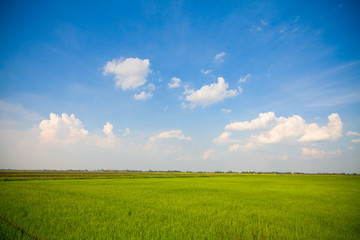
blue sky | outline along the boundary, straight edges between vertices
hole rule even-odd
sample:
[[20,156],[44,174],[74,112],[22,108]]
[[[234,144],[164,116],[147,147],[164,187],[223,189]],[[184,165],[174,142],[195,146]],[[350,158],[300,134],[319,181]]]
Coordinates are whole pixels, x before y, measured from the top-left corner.
[[96,1],[75,2],[71,1],[2,1],[0,9],[1,46],[0,57],[0,168],[35,169],[142,169],[208,171],[292,171],[315,172],[360,172],[360,58],[359,5],[357,1]]

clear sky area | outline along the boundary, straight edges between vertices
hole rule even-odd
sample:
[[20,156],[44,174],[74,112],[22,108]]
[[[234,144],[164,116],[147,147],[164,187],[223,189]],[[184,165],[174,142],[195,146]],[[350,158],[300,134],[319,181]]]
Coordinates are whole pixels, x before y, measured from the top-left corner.
[[0,5],[0,169],[113,169],[211,171],[281,171],[304,172],[360,172],[360,1],[167,1],[4,1]]

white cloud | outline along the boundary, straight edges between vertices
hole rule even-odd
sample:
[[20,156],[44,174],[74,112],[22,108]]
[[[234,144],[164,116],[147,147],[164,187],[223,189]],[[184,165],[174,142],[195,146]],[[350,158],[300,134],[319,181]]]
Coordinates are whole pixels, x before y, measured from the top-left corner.
[[213,159],[215,158],[214,154],[214,150],[213,149],[209,149],[207,150],[202,154],[201,158],[205,160],[209,159]]
[[217,54],[216,55],[214,58],[215,61],[222,62],[224,61],[223,58],[226,54],[225,52],[221,52]]
[[237,140],[231,139],[230,140],[230,136],[233,134],[230,132],[223,132],[220,136],[214,139],[213,140],[214,143],[218,144],[222,144],[231,143],[238,142]]
[[188,90],[186,87],[184,94],[187,94],[185,100],[190,102],[190,107],[193,108],[199,106],[205,107],[212,104],[222,101],[226,98],[230,98],[235,96],[239,94],[237,90],[227,90],[228,86],[223,77],[219,77],[218,79],[218,83],[214,83],[209,85],[205,85],[200,88],[200,89],[196,91],[192,90]]
[[360,143],[360,139],[353,139],[352,142],[355,143]]
[[341,137],[342,135],[342,122],[338,114],[334,113],[327,117],[329,121],[327,126],[324,126],[320,128],[317,124],[313,123],[308,125],[305,130],[305,134],[299,140],[299,142],[319,141],[330,140],[335,140]]
[[39,138],[41,143],[45,144],[70,145],[82,144],[83,145],[93,145],[103,147],[110,147],[114,145],[116,138],[115,134],[113,132],[113,126],[110,122],[106,122],[102,130],[106,137],[101,136],[97,135],[93,135],[89,134],[88,130],[85,130],[80,120],[76,118],[74,114],[69,115],[64,112],[61,116],[51,113],[49,120],[42,120],[39,126],[40,130],[41,130]]
[[211,71],[211,69],[205,70],[206,69],[201,69],[201,73],[205,75],[209,74]]
[[266,113],[261,113],[259,114],[259,118],[254,119],[250,122],[246,121],[242,122],[234,122],[227,125],[226,125],[225,129],[228,130],[236,131],[249,130],[259,129],[266,128],[270,127],[271,124],[275,124],[276,120],[276,116],[275,116],[274,112],[270,112]]
[[240,77],[239,82],[242,83],[246,82],[247,80],[251,75],[252,74],[248,74],[244,77]]
[[134,94],[134,99],[138,100],[142,100],[144,101],[152,98],[153,94],[151,92],[145,93],[147,92],[143,91],[139,94]]
[[155,136],[153,136],[149,138],[149,142],[153,142],[164,139],[175,139],[179,140],[190,141],[192,140],[191,137],[187,137],[184,135],[183,134],[181,130],[172,130],[168,131],[162,132]]
[[110,61],[105,65],[103,73],[104,75],[111,74],[115,75],[114,79],[117,87],[121,87],[123,90],[134,89],[145,84],[146,83],[148,74],[151,73],[150,67],[150,62],[147,58],[143,60],[138,58],[128,58],[124,60],[122,58],[118,59],[114,59]]
[[360,136],[360,133],[358,132],[353,131],[349,131],[345,134],[348,136]]
[[168,87],[171,88],[176,88],[180,86],[181,81],[182,80],[176,77],[174,77],[172,78],[170,83],[168,83]]
[[309,148],[303,147],[302,150],[302,155],[304,159],[322,159],[326,157],[328,158],[331,157],[337,157],[341,155],[342,153],[343,152],[339,149],[333,152],[328,152],[314,148]]
[[230,146],[229,149],[230,152],[234,152],[238,151],[244,147],[239,144],[234,144]]
[[129,133],[131,133],[129,128],[126,128],[124,131],[123,136],[127,136],[131,134]]
[[225,108],[221,109],[221,111],[227,113],[231,113],[231,109],[223,109]]
[[[242,131],[246,130],[269,129],[257,135],[251,135],[247,144],[243,145],[235,144],[229,147],[229,151],[236,151],[242,149],[253,149],[265,144],[278,143],[290,138],[295,138],[299,142],[305,142],[324,141],[329,140],[334,141],[342,136],[342,122],[338,114],[334,113],[328,116],[329,121],[327,125],[320,127],[316,123],[307,124],[303,118],[298,115],[294,115],[288,118],[282,117],[277,118],[273,112],[266,113],[260,113],[258,118],[248,121],[231,123],[225,126],[225,130],[230,131]],[[227,136],[225,135],[221,137]]]
[[106,123],[104,126],[102,131],[103,131],[106,136],[105,138],[97,135],[93,135],[91,140],[95,141],[95,143],[97,146],[104,147],[113,147],[115,143],[116,137],[114,133],[113,132],[113,126],[110,122],[106,122]]
[[269,131],[256,136],[252,135],[249,140],[254,143],[265,143],[267,144],[272,143],[276,143],[280,142],[285,139],[283,138],[301,136],[304,132],[304,130],[306,126],[305,120],[301,118],[301,117],[297,115],[293,115],[292,117],[287,118],[281,117],[277,119],[277,121],[276,126],[272,127]]
[[103,132],[106,133],[104,134],[110,138],[114,137],[113,128],[113,126],[110,122],[106,122],[106,123],[103,128]]
[[183,94],[188,95],[192,94],[193,92],[194,94],[194,90],[190,89],[189,90],[189,85],[185,85],[184,87],[184,91]]
[[72,143],[80,141],[85,139],[88,135],[88,131],[84,129],[82,124],[80,120],[76,118],[74,114],[68,115],[64,112],[61,116],[51,113],[49,120],[42,120],[39,126],[41,130],[40,137],[39,137],[42,143]]
[[[167,140],[171,139],[183,141],[190,141],[192,140],[191,137],[187,136],[184,135],[181,130],[172,130],[168,131],[162,132],[157,135],[151,136],[145,146],[145,149],[153,149],[156,145],[156,143],[162,142],[164,139]],[[168,141],[165,141],[165,143],[168,143]],[[173,148],[175,147],[174,145]]]

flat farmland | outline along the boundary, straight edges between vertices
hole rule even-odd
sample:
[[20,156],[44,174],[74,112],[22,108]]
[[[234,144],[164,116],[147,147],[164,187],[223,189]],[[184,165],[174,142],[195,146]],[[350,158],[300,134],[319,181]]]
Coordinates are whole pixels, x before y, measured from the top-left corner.
[[0,172],[0,239],[360,239],[360,176],[324,175],[270,175],[159,173],[145,174],[123,173],[114,174],[100,173],[60,173],[60,177],[53,173],[30,172],[25,173]]

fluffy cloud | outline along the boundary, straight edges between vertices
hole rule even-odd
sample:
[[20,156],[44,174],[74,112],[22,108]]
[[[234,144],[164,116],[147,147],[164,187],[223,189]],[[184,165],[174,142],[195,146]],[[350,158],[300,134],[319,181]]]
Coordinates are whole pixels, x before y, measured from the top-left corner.
[[[247,144],[245,145],[235,144],[229,147],[229,151],[237,151],[244,148],[248,149],[252,149],[264,144],[278,143],[290,138],[296,138],[298,142],[309,142],[330,140],[332,141],[336,140],[342,136],[342,122],[338,114],[334,113],[328,116],[328,125],[320,127],[316,123],[307,124],[304,119],[298,115],[294,115],[288,118],[282,117],[277,118],[273,112],[269,112],[267,113],[260,113],[258,118],[249,121],[229,123],[225,128],[228,131],[238,131],[262,129],[267,129],[267,130],[257,135],[251,135]],[[225,143],[230,133],[226,132],[215,139],[214,142],[220,142]]]
[[151,92],[145,93],[147,92],[143,91],[139,94],[134,94],[134,99],[138,100],[142,100],[144,101],[152,98],[153,94]]
[[217,56],[214,57],[214,61],[223,62],[224,61],[223,58],[226,54],[225,52],[221,52],[215,55]]
[[110,61],[105,65],[103,73],[104,75],[111,74],[115,75],[114,79],[117,87],[121,87],[123,90],[134,89],[145,84],[147,80],[146,78],[151,71],[149,67],[150,67],[150,62],[147,58],[143,60],[138,58],[128,58],[124,60],[122,58],[118,59],[113,59],[110,63]]
[[360,143],[360,139],[353,139],[352,142],[355,143]]
[[246,121],[242,122],[236,122],[226,125],[225,129],[227,130],[234,131],[251,130],[265,128],[269,127],[270,125],[271,124],[276,122],[276,117],[274,113],[273,112],[270,112],[266,113],[261,113],[259,114],[259,118],[254,119],[250,122]]
[[168,87],[171,88],[176,88],[180,86],[181,80],[179,78],[175,77],[172,78],[170,83],[168,83]]
[[46,144],[78,144],[95,145],[103,147],[108,147],[113,146],[116,139],[116,137],[113,131],[113,126],[110,122],[106,122],[102,130],[106,137],[104,137],[97,135],[90,135],[88,131],[89,130],[85,130],[80,120],[76,118],[74,114],[69,115],[64,112],[61,116],[53,113],[50,114],[50,119],[46,120],[42,120],[39,126],[41,131],[39,136],[41,143]]
[[104,134],[110,138],[114,137],[113,128],[113,126],[110,122],[106,122],[106,123],[103,128],[103,132],[106,133]]
[[336,157],[341,155],[342,153],[341,149],[340,151],[339,149],[333,152],[328,152],[314,148],[307,148],[303,147],[302,150],[302,155],[304,159],[321,159],[327,157]]
[[252,135],[249,140],[254,143],[276,143],[280,142],[285,138],[290,137],[294,137],[301,136],[304,132],[305,127],[306,129],[306,124],[304,119],[297,115],[293,115],[292,117],[287,118],[281,117],[277,119],[277,121],[276,125],[269,130],[269,131],[256,136]]
[[68,115],[64,113],[60,116],[53,113],[50,114],[50,119],[41,121],[39,128],[41,129],[40,138],[41,142],[46,143],[58,143],[56,142],[71,143],[76,142],[86,138],[88,135],[88,131],[84,129],[82,124],[80,120],[76,118],[74,114]]
[[320,128],[317,124],[313,123],[308,125],[305,130],[305,134],[299,140],[299,142],[319,141],[330,140],[335,140],[341,137],[342,135],[342,122],[338,114],[334,113],[327,117],[329,121],[327,126],[324,126]]
[[193,108],[199,106],[205,107],[212,104],[222,101],[226,98],[230,98],[238,95],[239,94],[237,90],[227,90],[228,86],[223,77],[219,77],[217,83],[202,86],[199,90],[196,91],[185,88],[185,92],[183,93],[187,95],[185,99],[185,100],[190,102],[190,107]]

